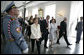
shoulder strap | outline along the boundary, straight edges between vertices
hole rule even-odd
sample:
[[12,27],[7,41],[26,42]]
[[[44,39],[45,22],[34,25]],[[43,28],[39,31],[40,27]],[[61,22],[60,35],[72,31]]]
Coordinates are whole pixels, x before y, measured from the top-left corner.
[[15,18],[11,17],[10,18],[10,19],[8,23],[8,32],[10,36],[10,38],[12,38],[11,35],[10,28],[10,24],[13,20],[17,20]]
[[[10,31],[10,25],[11,21],[16,20],[15,18],[11,18],[10,16],[10,19],[8,23],[8,32],[10,36],[10,38],[13,38],[15,40],[15,39],[11,32]],[[19,47],[19,46],[16,42],[16,41],[14,41],[15,43],[21,50],[22,51],[21,47]],[[19,40],[21,38],[20,36]],[[20,43],[21,45],[21,42]]]

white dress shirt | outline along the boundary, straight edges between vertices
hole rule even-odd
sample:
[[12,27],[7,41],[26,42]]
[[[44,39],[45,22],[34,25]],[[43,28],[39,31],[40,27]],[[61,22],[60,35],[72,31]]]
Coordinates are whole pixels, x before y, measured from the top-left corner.
[[33,39],[37,39],[41,38],[41,32],[39,23],[36,27],[36,24],[32,24],[31,27],[31,37],[29,38]]

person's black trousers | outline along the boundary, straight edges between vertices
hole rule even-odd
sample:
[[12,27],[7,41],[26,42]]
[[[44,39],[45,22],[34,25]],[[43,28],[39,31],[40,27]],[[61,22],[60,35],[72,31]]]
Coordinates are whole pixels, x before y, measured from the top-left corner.
[[45,40],[44,44],[44,47],[47,47],[48,35],[49,34],[45,34],[44,42]]
[[40,45],[43,40],[44,40],[44,47],[47,47],[48,35],[48,33],[46,32],[42,32],[42,38],[40,38]]
[[36,39],[31,39],[32,51],[33,53],[34,51],[35,44],[34,46],[35,42],[36,40],[37,50],[38,50],[38,54],[40,54],[40,40],[38,41],[37,42]]
[[31,27],[29,25],[27,28],[28,33],[27,33],[29,37],[29,41],[30,43],[30,39],[31,31]]
[[63,36],[68,46],[70,43],[68,41],[66,32],[64,35],[63,32],[59,32],[59,38],[57,39],[57,43],[59,43],[60,38]]
[[76,43],[79,43],[81,38],[82,31],[78,31],[80,32],[77,32],[76,41]]

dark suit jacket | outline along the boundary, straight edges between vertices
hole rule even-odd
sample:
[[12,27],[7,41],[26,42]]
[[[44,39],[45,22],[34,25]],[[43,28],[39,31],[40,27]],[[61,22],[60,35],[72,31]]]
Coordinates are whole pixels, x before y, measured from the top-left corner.
[[46,29],[48,26],[46,20],[40,20],[40,24],[41,32],[45,32],[47,34],[48,32],[49,34],[48,29]]
[[43,31],[43,20],[40,20],[39,25],[40,23],[40,27],[42,33]]
[[84,29],[82,28],[83,26],[83,22],[78,22],[76,28],[77,31],[80,32]]
[[60,24],[60,31],[61,33],[66,32],[64,33],[68,32],[66,30],[67,27],[66,22],[62,21]]

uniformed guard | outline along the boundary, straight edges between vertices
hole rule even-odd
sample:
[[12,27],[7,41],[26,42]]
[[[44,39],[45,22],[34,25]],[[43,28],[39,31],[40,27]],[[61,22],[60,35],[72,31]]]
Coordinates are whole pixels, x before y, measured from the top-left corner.
[[4,12],[7,12],[9,14],[5,16],[3,20],[3,30],[4,34],[7,39],[6,44],[4,47],[3,55],[4,54],[17,54],[28,53],[28,46],[23,36],[21,30],[22,32],[21,27],[18,21],[18,20],[15,16],[17,12],[15,11],[17,11],[17,7],[15,6],[14,2],[11,2],[6,8]]

